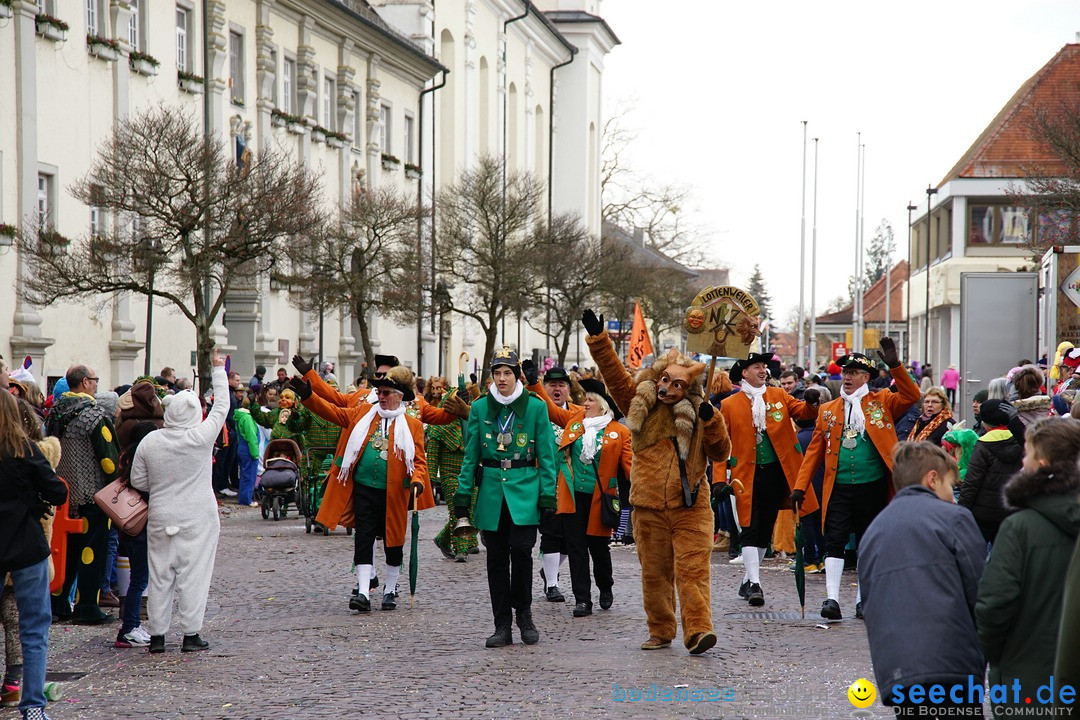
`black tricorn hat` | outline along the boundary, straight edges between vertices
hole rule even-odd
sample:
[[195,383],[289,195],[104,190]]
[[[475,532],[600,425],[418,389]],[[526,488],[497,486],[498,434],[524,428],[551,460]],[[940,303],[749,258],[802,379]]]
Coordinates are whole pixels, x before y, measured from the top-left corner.
[[738,385],[742,380],[742,374],[744,370],[752,364],[763,363],[770,367],[770,373],[773,360],[773,353],[750,353],[746,360],[737,360],[728,371],[729,377],[733,385]]
[[496,367],[502,365],[508,366],[514,369],[517,374],[521,375],[521,368],[518,353],[507,346],[503,346],[501,350],[497,351],[491,360],[490,367],[492,370]]
[[572,380],[564,368],[557,366],[552,366],[544,375],[543,382],[563,381],[569,383]]
[[836,360],[837,365],[843,370],[849,369],[866,371],[870,374],[870,379],[874,379],[879,375],[879,371],[876,365],[870,358],[863,354],[858,352],[845,355]]
[[396,356],[390,355],[384,355],[376,354],[374,357],[374,362],[375,364],[373,369],[386,365],[392,367],[396,367],[401,365],[400,361]]
[[608,393],[605,385],[602,381],[592,378],[578,380],[580,386],[585,393],[593,393],[603,398],[607,403],[611,410],[613,419],[620,420],[623,416],[614,401]]
[[412,373],[409,369],[402,366],[395,366],[382,378],[377,378],[372,381],[372,385],[376,387],[387,387],[398,391],[402,393],[404,402],[408,402],[415,399],[415,395],[413,387],[414,378]]

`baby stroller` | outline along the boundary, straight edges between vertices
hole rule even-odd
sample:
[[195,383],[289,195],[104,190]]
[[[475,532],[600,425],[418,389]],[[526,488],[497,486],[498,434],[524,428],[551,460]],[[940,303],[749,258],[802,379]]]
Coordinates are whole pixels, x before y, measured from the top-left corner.
[[291,439],[275,439],[268,443],[264,452],[264,470],[260,478],[260,486],[262,491],[261,510],[263,519],[268,519],[271,513],[275,521],[286,516],[289,503],[297,503],[300,473],[299,468],[302,458],[302,454],[296,442]]

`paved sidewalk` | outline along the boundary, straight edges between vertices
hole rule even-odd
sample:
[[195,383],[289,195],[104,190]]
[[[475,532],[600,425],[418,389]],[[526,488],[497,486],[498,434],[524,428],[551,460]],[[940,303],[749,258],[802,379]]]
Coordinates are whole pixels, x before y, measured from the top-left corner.
[[[52,627],[49,673],[86,673],[64,684],[65,697],[49,707],[52,718],[336,718],[365,715],[389,718],[672,718],[796,718],[891,717],[881,704],[859,712],[847,701],[847,687],[860,676],[873,680],[863,624],[851,618],[822,627],[817,612],[824,594],[824,575],[807,576],[807,619],[759,619],[736,594],[742,567],[727,565],[727,553],[713,554],[712,603],[719,644],[703,656],[689,657],[678,638],[669,650],[643,652],[637,648],[648,636],[642,608],[638,561],[633,547],[613,547],[615,606],[586,618],[572,618],[572,603],[556,605],[542,600],[539,577],[535,580],[533,613],[542,641],[531,648],[520,644],[516,627],[514,646],[490,651],[483,643],[492,630],[483,553],[460,565],[443,558],[430,541],[447,517],[444,505],[422,513],[417,604],[410,610],[407,579],[408,545],[398,610],[358,616],[347,610],[352,542],[341,529],[329,537],[305,534],[301,518],[262,521],[258,509],[226,505],[204,636],[213,646],[207,653],[180,654],[178,630],[172,630],[166,654],[151,656],[143,649],[117,650],[111,645],[117,628]],[[793,578],[783,563],[767,561],[763,571],[764,613],[799,613]],[[636,693],[690,693],[716,701],[630,700]],[[845,575],[844,614],[853,616],[854,574]],[[4,709],[0,720],[18,717],[16,711]],[[563,568],[563,590],[569,591],[569,572]]]

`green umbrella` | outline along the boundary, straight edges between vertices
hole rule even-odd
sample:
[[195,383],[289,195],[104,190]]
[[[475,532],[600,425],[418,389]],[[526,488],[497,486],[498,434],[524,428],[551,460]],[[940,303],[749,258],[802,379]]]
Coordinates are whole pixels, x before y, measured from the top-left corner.
[[802,618],[805,619],[805,578],[804,555],[804,540],[797,505],[794,509],[795,525],[795,535],[794,539],[795,545],[795,581],[802,611]]
[[409,565],[410,608],[414,607],[418,570],[418,547],[419,525],[419,515],[416,507],[417,503],[418,494],[415,489],[412,495],[412,513],[411,546]]

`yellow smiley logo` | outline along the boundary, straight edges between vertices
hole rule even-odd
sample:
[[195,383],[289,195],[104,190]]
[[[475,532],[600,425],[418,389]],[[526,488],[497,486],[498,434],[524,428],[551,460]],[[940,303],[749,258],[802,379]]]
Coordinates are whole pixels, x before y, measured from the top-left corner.
[[854,707],[862,709],[870,707],[874,702],[876,698],[876,689],[874,685],[864,678],[860,678],[849,686],[848,693],[848,699]]

